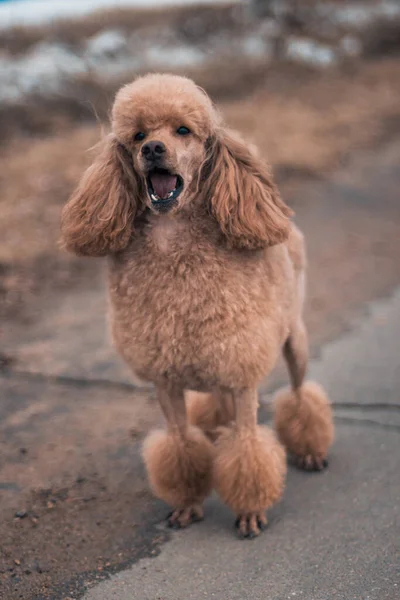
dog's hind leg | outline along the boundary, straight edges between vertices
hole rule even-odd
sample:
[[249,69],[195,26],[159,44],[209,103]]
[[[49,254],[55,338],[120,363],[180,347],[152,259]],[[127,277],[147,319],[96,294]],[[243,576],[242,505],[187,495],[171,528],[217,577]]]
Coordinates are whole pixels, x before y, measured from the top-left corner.
[[307,369],[308,359],[308,341],[306,328],[302,320],[299,321],[286,341],[283,348],[283,353],[288,367],[291,384],[293,390],[299,389],[303,384]]
[[214,452],[214,446],[199,428],[188,424],[183,390],[174,388],[158,388],[158,398],[167,422],[167,429],[154,431],[149,434],[144,443],[143,454],[151,486],[155,494],[173,507],[173,511],[168,518],[168,525],[178,528],[187,526],[194,521],[201,520],[203,516],[202,504],[206,496],[212,491],[212,467]]
[[265,511],[282,497],[286,472],[286,460],[285,451],[269,428],[257,426],[257,410],[258,402],[256,388],[233,392],[236,416],[236,420],[232,427],[223,430],[215,443],[216,454],[214,464],[214,485],[220,497],[232,510],[236,516],[236,527],[240,538],[252,538],[258,535],[267,523]]
[[308,357],[308,350],[307,335],[303,322],[299,321],[292,331],[284,346],[283,352],[288,366],[291,382],[291,389],[279,390],[274,399],[274,422],[279,438],[294,458],[297,466],[306,470],[323,470],[327,465],[327,452],[333,441],[334,431],[332,412],[329,401],[322,387],[313,382],[304,382]]
[[223,392],[203,393],[192,391],[185,392],[187,407],[188,420],[189,424],[197,426],[214,442],[218,436],[219,427],[227,426],[234,420],[235,416],[233,397],[231,392]]

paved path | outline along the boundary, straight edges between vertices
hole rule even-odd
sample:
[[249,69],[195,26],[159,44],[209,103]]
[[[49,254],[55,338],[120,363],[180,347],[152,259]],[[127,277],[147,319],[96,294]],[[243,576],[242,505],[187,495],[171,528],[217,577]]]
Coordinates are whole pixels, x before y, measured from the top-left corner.
[[398,600],[400,596],[400,358],[400,291],[388,301],[374,304],[368,317],[354,332],[325,347],[320,359],[312,364],[310,373],[326,386],[336,407],[337,439],[331,453],[329,469],[322,474],[305,474],[290,468],[284,500],[270,514],[270,526],[260,538],[250,542],[240,542],[234,537],[231,513],[214,497],[207,502],[205,521],[185,531],[174,533],[171,540],[163,546],[158,557],[141,559],[129,569],[96,586],[86,593],[84,600],[196,600],[214,598],[220,600],[278,600],[291,599],[314,600]]

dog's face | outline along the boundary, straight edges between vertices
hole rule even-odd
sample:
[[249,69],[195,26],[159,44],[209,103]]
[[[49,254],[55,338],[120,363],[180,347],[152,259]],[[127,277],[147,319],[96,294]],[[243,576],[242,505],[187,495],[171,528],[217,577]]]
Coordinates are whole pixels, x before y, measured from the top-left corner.
[[206,157],[206,142],[216,125],[218,118],[208,97],[191,81],[180,77],[151,75],[140,79],[122,89],[117,95],[113,110],[113,129],[117,138],[131,154],[133,167],[137,176],[141,178],[146,192],[144,202],[152,211],[158,213],[175,212],[188,203],[195,196],[202,165]]
[[134,134],[132,155],[135,169],[146,181],[147,197],[145,201],[152,210],[163,213],[178,209],[181,204],[188,200],[195,190],[196,184],[196,173],[199,173],[204,157],[204,145],[201,139],[192,130],[190,120],[183,117],[178,120],[167,121],[154,126],[148,125],[143,121],[138,131]]

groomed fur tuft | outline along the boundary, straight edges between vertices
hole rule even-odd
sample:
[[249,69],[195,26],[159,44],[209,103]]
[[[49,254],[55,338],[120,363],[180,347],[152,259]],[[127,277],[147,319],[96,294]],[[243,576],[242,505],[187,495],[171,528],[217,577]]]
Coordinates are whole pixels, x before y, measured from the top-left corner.
[[216,445],[216,457],[214,463],[214,485],[220,497],[232,510],[236,514],[243,514],[258,513],[270,507],[281,498],[287,469],[285,451],[269,428],[258,426],[255,432],[249,431],[243,431],[237,432],[235,428],[225,429],[218,439]]
[[328,450],[334,440],[334,429],[332,411],[328,398],[322,387],[314,382],[306,382],[296,392],[288,388],[278,391],[274,399],[274,425],[280,440],[285,446],[289,452],[298,457],[303,457],[310,455],[316,457],[325,458]]
[[206,201],[209,203],[210,211],[217,221],[230,246],[251,249],[262,248],[283,242],[288,238],[290,225],[289,218],[293,213],[282,200],[274,183],[269,169],[257,156],[252,148],[229,130],[220,129],[210,141],[209,160],[205,163],[201,180]]
[[233,406],[227,407],[225,403],[225,411],[222,410],[220,398],[216,394],[208,393],[204,393],[189,391],[186,395],[188,423],[199,427],[213,442],[218,434],[217,428],[228,425],[234,418],[234,413]]
[[156,430],[150,433],[144,442],[143,451],[143,456],[147,469],[151,486],[154,494],[172,506],[183,508],[193,504],[201,503],[212,490],[212,465],[214,450],[212,443],[208,440],[201,430],[195,427],[189,427],[184,437],[162,430]]
[[125,148],[119,143],[113,135],[108,135],[99,145],[99,155],[83,176],[78,187],[64,208],[62,214],[62,238],[65,248],[79,255],[100,256],[120,251],[127,246],[133,231],[133,222],[138,210],[139,199],[143,194],[140,183],[134,172],[131,159]]
[[189,424],[196,426],[202,430],[208,436],[212,435],[215,430],[221,423],[219,422],[218,407],[216,400],[212,394],[191,391],[186,393],[187,419]]

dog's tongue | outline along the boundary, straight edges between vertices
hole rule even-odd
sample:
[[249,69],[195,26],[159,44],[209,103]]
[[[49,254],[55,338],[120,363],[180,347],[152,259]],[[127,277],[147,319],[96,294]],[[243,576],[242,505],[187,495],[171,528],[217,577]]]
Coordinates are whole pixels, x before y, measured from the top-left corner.
[[163,199],[167,197],[170,192],[176,188],[177,180],[177,176],[175,175],[160,173],[153,173],[151,176],[151,183],[154,191],[159,198]]

